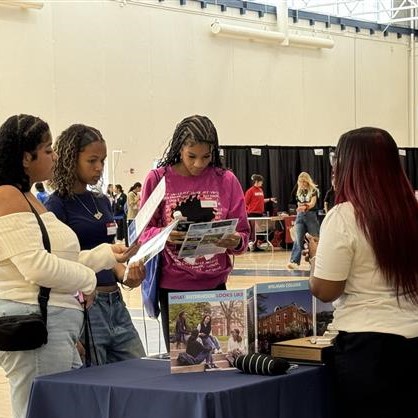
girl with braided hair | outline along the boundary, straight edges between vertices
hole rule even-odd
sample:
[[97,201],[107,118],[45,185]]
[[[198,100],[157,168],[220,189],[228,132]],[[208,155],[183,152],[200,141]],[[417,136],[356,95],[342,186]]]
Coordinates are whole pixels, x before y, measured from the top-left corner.
[[[106,195],[94,193],[87,186],[95,186],[101,178],[107,153],[105,140],[99,130],[82,124],[74,124],[61,133],[53,146],[58,158],[54,169],[51,187],[55,190],[48,200],[47,207],[76,233],[82,249],[88,249],[103,243],[114,243],[116,228],[109,199]],[[89,312],[92,333],[95,349],[89,354],[93,362],[99,364],[110,363],[145,356],[144,348],[126,307],[119,287],[119,283],[132,288],[138,287],[145,276],[143,262],[135,262],[129,269],[125,279],[125,265],[118,264],[112,268],[99,271],[96,276],[97,280],[96,298]],[[97,358],[93,355],[97,352]]]
[[[33,379],[37,376],[65,371],[82,366],[81,360],[76,348],[76,343],[81,331],[83,320],[82,306],[74,296],[77,291],[83,292],[87,307],[93,302],[96,283],[95,272],[105,268],[111,268],[118,262],[124,262],[129,255],[119,254],[120,246],[101,245],[88,251],[81,251],[77,237],[71,229],[55,217],[30,191],[34,183],[49,180],[57,157],[52,148],[52,139],[48,124],[38,117],[22,114],[9,117],[0,129],[0,315],[6,317],[40,312],[38,297],[40,287],[51,288],[47,308],[47,320],[48,342],[38,348],[18,351],[0,351],[0,364],[9,379],[13,417],[18,418],[26,417],[27,404]],[[47,231],[51,248],[51,254],[44,248],[41,230],[34,212],[39,215]]]
[[142,242],[147,241],[173,220],[173,213],[179,211],[188,221],[201,222],[238,218],[236,232],[219,241],[217,245],[227,249],[225,253],[191,259],[178,258],[178,254],[185,232],[172,231],[162,254],[159,282],[159,299],[161,310],[162,324],[167,351],[169,351],[168,293],[181,291],[218,290],[225,290],[227,278],[232,268],[230,255],[240,254],[246,250],[248,242],[249,226],[246,214],[243,191],[238,180],[232,172],[223,168],[220,156],[217,131],[211,120],[205,116],[194,115],[185,118],[178,124],[157,168],[149,173],[143,185],[141,205],[145,203],[161,178],[165,176],[166,186],[165,200],[156,212],[141,237]]

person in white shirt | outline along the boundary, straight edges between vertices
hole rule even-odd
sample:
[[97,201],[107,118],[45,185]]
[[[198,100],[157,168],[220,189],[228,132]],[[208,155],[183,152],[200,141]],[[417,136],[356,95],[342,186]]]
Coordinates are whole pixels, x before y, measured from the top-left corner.
[[342,135],[336,149],[334,164],[336,204],[327,214],[322,224],[319,241],[308,234],[308,244],[303,254],[311,261],[310,287],[314,296],[325,302],[333,302],[335,308],[333,326],[339,332],[335,342],[334,372],[338,414],[340,418],[366,417],[371,418],[418,417],[418,405],[416,401],[418,365],[418,238],[418,203],[414,197],[413,190],[402,168],[396,143],[388,132],[378,128],[365,127],[350,131]]
[[233,367],[236,358],[245,353],[245,349],[244,345],[243,340],[240,334],[240,330],[236,328],[231,330],[231,334],[228,340],[227,351],[226,358]]
[[[24,351],[0,351],[0,364],[9,380],[13,418],[25,418],[32,381],[36,376],[64,371],[82,366],[76,345],[83,323],[83,308],[74,295],[81,291],[88,307],[94,301],[96,282],[95,272],[105,268],[111,268],[118,262],[123,262],[134,254],[125,251],[126,246],[103,244],[89,251],[80,251],[78,239],[74,232],[44,207],[30,191],[33,183],[50,180],[56,156],[52,149],[52,139],[48,124],[37,117],[22,114],[9,117],[0,128],[0,316],[6,316],[39,313],[38,295],[40,286],[51,288],[47,317],[48,343],[36,349]],[[41,230],[28,202],[39,214],[46,228],[51,246],[51,253],[47,252],[43,244]],[[139,276],[145,273],[139,266],[131,272]]]

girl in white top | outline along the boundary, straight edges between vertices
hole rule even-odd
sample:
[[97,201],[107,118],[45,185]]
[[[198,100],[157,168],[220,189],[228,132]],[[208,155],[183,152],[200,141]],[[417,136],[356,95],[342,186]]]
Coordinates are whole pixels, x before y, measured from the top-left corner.
[[231,334],[228,340],[227,353],[226,358],[233,367],[236,358],[245,353],[245,349],[243,340],[240,334],[240,330],[236,328],[231,330]]
[[[82,365],[76,346],[81,329],[83,320],[82,307],[74,295],[78,291],[82,292],[88,306],[94,301],[96,281],[95,272],[105,268],[111,268],[118,262],[123,262],[133,254],[122,253],[126,247],[103,244],[89,251],[80,252],[80,247],[76,236],[72,230],[60,221],[40,203],[30,191],[32,184],[50,179],[56,156],[53,151],[51,135],[48,125],[39,118],[28,115],[17,115],[9,118],[0,128],[0,315],[5,316],[40,312],[37,298],[40,286],[51,288],[48,310],[48,343],[35,350],[6,352],[0,350],[0,364],[9,379],[13,414],[14,418],[25,418],[31,384],[35,376],[68,370]],[[46,227],[51,245],[51,253],[47,252],[43,245],[41,230],[27,200],[29,200],[41,217]],[[131,272],[139,275],[143,273],[138,266]]]
[[[336,150],[334,167],[335,177],[336,205],[328,213],[321,226],[319,241],[308,235],[309,244],[304,253],[310,259],[311,265],[310,287],[314,295],[325,302],[334,301],[334,326],[339,332],[335,342],[334,371],[338,416],[342,418],[364,417],[373,418],[410,418],[418,416],[418,405],[416,401],[418,364],[418,213],[418,205],[411,186],[402,169],[396,144],[390,134],[382,129],[366,127],[347,132],[341,136]],[[406,379],[408,373],[413,379]]]

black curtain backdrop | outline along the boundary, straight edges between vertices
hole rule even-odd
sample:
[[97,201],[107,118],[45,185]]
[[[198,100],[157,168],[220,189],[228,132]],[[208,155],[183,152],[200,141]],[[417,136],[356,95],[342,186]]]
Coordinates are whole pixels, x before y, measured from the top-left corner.
[[[222,146],[224,164],[234,172],[241,184],[244,192],[251,186],[251,174],[262,174],[265,180],[263,187],[266,197],[277,197],[278,203],[274,209],[287,212],[290,199],[291,192],[296,184],[298,175],[303,171],[308,172],[318,186],[320,193],[318,208],[323,209],[323,201],[326,191],[331,187],[331,168],[329,154],[333,148],[329,146],[303,147],[277,146],[264,146]],[[418,148],[403,149],[407,155],[401,157],[402,164],[414,189],[418,191]],[[274,211],[272,207],[266,206],[266,210]]]
[[411,183],[414,190],[418,190],[418,149],[412,148],[408,148],[410,149],[406,149],[405,163],[404,167],[407,175]]

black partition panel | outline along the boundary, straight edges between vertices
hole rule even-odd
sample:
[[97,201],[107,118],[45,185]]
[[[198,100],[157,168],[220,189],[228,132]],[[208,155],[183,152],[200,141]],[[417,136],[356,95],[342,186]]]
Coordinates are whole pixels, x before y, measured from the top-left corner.
[[[225,166],[231,169],[237,176],[245,192],[251,185],[251,175],[255,173],[263,175],[264,179],[264,191],[266,197],[276,196],[278,200],[277,211],[287,211],[291,193],[296,183],[300,172],[305,171],[309,173],[320,190],[319,209],[323,209],[323,201],[326,191],[331,187],[331,168],[329,154],[332,147],[328,146],[304,147],[278,146],[222,146]],[[405,156],[401,157],[403,166],[414,189],[418,191],[418,148],[406,148]]]
[[418,190],[418,149],[414,148],[408,148],[410,149],[406,149],[405,164],[404,168],[414,190]]

